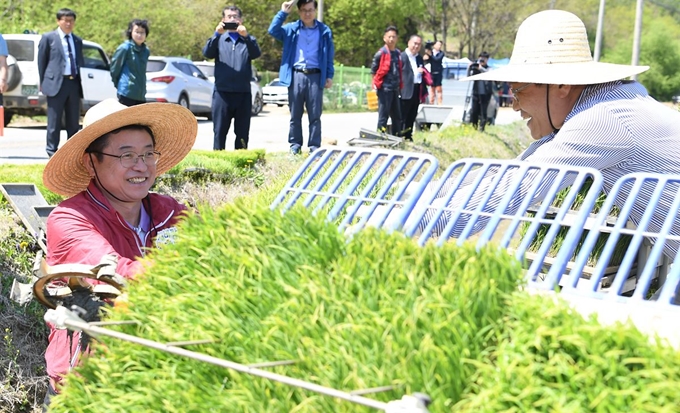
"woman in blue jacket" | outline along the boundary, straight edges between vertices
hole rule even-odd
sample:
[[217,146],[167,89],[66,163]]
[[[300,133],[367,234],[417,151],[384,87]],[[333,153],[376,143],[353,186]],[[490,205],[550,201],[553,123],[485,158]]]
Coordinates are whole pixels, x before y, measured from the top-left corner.
[[128,40],[121,44],[114,53],[111,66],[111,73],[112,79],[117,90],[117,96],[120,103],[129,106],[145,103],[146,85],[146,67],[150,55],[150,51],[146,45],[145,41],[149,33],[149,28],[147,20],[134,19],[129,24],[126,33]]

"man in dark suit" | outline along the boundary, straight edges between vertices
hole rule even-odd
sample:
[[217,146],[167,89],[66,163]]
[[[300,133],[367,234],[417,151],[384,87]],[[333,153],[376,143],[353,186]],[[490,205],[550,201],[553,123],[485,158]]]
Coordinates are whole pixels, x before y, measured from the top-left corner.
[[38,47],[38,63],[41,91],[47,98],[48,113],[47,138],[46,152],[50,158],[59,148],[62,115],[65,111],[65,125],[68,139],[79,130],[80,100],[82,93],[82,89],[80,77],[80,68],[84,66],[84,60],[82,50],[82,39],[72,34],[76,18],[75,12],[64,7],[56,13],[58,28],[54,31],[43,34]]
[[[478,127],[479,131],[484,131],[488,118],[487,109],[492,97],[493,86],[491,81],[479,80],[475,80],[473,84],[472,95],[472,103],[470,115],[470,123],[476,128]],[[485,73],[489,71],[488,60],[490,55],[486,52],[482,52],[479,56],[478,60],[470,65],[468,76],[481,73]]]
[[414,34],[409,39],[407,49],[401,53],[402,68],[402,83],[400,100],[401,104],[401,111],[403,120],[402,131],[405,140],[412,141],[412,136],[413,128],[418,109],[421,99],[421,88],[423,81],[424,62],[419,53],[422,44],[422,40],[420,36]]

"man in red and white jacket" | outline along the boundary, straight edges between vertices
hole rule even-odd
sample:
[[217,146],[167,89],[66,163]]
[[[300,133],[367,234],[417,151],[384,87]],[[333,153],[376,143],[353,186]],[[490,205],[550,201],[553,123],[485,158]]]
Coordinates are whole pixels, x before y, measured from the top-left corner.
[[[170,197],[149,192],[157,176],[166,172],[184,158],[194,144],[197,132],[196,119],[190,111],[179,106],[156,103],[143,104],[128,108],[114,99],[108,99],[91,108],[85,116],[83,129],[66,142],[48,162],[43,175],[43,182],[48,189],[69,198],[59,204],[47,218],[47,264],[51,266],[66,264],[98,265],[106,255],[117,258],[116,273],[130,279],[142,271],[142,265],[137,259],[144,256],[150,248],[173,242],[177,224],[188,208]],[[50,323],[49,344],[45,355],[50,384],[46,398],[47,405],[51,396],[57,393],[63,376],[78,363],[80,355],[88,349],[81,333],[57,329]],[[97,280],[87,280],[93,285]]]
[[[398,39],[398,32],[396,26],[388,26],[385,30],[383,38],[385,44],[374,56],[372,61],[371,72],[373,75],[373,89],[377,91],[378,101],[378,121],[377,130],[380,132],[387,132],[398,137],[402,128],[402,118],[400,106],[400,90],[402,86],[402,63],[400,58],[401,52],[396,47],[396,43]],[[392,122],[390,131],[387,130],[387,124],[388,116]]]

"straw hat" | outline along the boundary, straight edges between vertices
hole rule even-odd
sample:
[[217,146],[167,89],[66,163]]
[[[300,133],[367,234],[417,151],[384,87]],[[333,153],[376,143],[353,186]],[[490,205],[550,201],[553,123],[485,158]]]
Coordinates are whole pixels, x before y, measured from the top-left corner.
[[197,135],[197,121],[189,110],[178,105],[163,103],[149,103],[128,107],[121,104],[115,99],[106,99],[89,109],[84,117],[82,130],[71,137],[52,157],[46,165],[43,175],[43,182],[48,189],[56,193],[69,197],[86,189],[91,179],[82,161],[82,156],[93,141],[105,134],[124,126],[139,124],[148,126],[152,130],[155,141],[155,149],[161,153],[157,166],[157,175],[163,174],[180,162],[192,148]]
[[648,70],[649,66],[636,66],[601,63],[593,61],[584,24],[576,15],[565,11],[555,10],[548,10],[533,14],[523,21],[518,30],[509,64],[504,67],[484,73],[468,77],[461,80],[484,80],[527,83],[585,85],[603,83],[623,79]]

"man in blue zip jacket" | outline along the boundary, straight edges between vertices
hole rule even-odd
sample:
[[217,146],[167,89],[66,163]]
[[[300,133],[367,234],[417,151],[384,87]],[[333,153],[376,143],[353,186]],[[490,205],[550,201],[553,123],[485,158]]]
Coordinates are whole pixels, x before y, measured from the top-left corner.
[[315,0],[298,0],[297,5],[300,20],[283,25],[296,2],[292,0],[283,3],[280,10],[274,17],[268,30],[269,34],[283,43],[283,52],[279,75],[280,82],[288,88],[289,107],[291,116],[288,138],[291,154],[300,154],[303,145],[302,128],[302,117],[305,104],[308,113],[309,127],[308,147],[311,153],[321,145],[321,119],[323,99],[323,89],[332,87],[332,81],[334,74],[334,46],[331,28],[316,19],[316,12],[319,3]]
[[228,6],[223,9],[223,17],[217,26],[214,34],[203,49],[203,53],[206,58],[215,59],[215,82],[212,101],[212,109],[214,136],[213,150],[225,150],[226,138],[233,118],[234,120],[234,131],[236,136],[235,149],[247,149],[248,145],[252,102],[250,83],[252,76],[252,60],[257,58],[262,54],[255,38],[248,34],[246,27],[242,23],[242,12],[237,6]]

